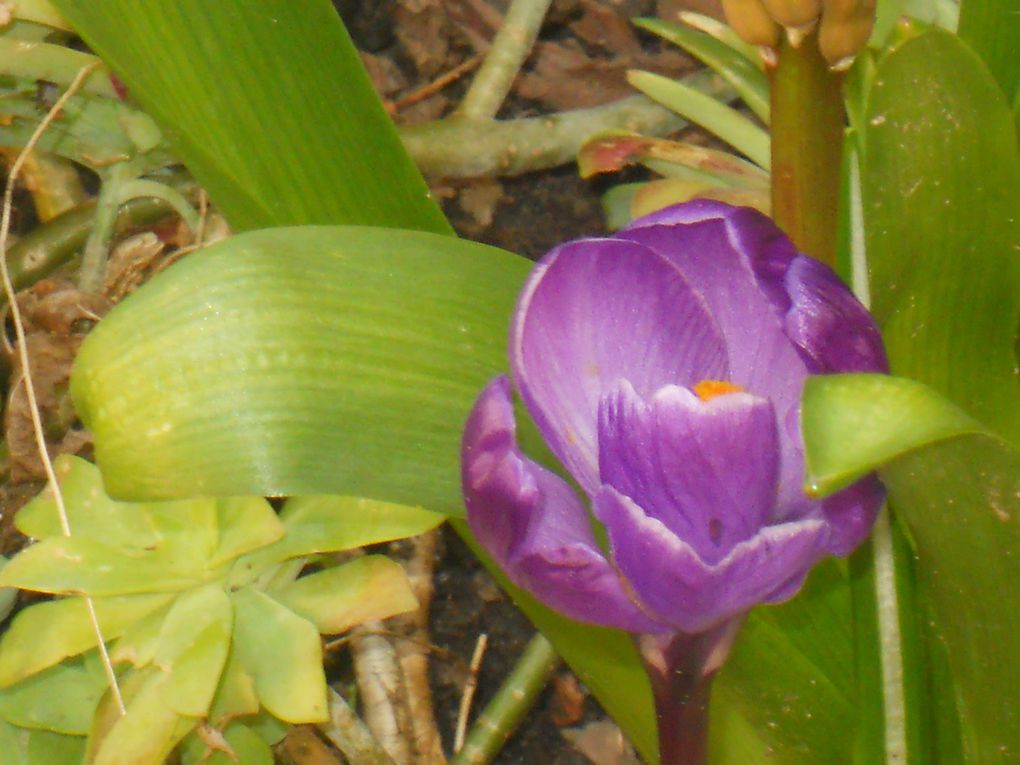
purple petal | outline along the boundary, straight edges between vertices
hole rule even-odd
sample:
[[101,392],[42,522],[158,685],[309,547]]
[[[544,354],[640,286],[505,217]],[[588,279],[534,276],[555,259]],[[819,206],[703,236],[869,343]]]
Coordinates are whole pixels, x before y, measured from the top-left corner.
[[885,496],[884,488],[876,476],[871,474],[822,501],[822,510],[831,530],[829,545],[829,553],[842,557],[849,555],[869,534]]
[[599,413],[599,456],[601,480],[629,498],[692,547],[701,559],[712,565],[725,557],[734,546],[754,536],[768,521],[775,498],[779,455],[774,413],[770,401],[744,393],[728,393],[704,402],[688,389],[667,385],[646,403],[625,380],[604,397]]
[[786,333],[801,350],[811,373],[855,372],[888,372],[888,366],[880,334],[871,316],[850,291],[827,266],[805,256],[798,256],[790,266],[784,279],[792,303],[785,319]]
[[[784,421],[798,406],[807,370],[804,361],[782,327],[780,308],[762,288],[752,267],[753,258],[748,252],[750,236],[764,228],[760,215],[740,215],[737,221],[750,221],[746,230],[732,228],[729,222],[712,219],[678,226],[648,225],[626,229],[617,234],[639,241],[672,261],[704,297],[723,334],[727,349],[730,369],[729,379],[753,394],[770,400],[780,421]],[[803,456],[798,444],[781,427],[780,432],[780,493],[778,504],[782,507],[803,505]],[[769,226],[770,241],[774,246],[779,235],[774,226]],[[735,242],[744,242],[745,250],[737,249]]]
[[645,615],[626,593],[621,580],[598,547],[586,511],[566,482],[525,457],[517,446],[508,378],[499,376],[482,391],[469,417],[462,445],[462,483],[471,531],[513,581],[558,611],[579,620],[639,632],[658,632],[666,628]]
[[737,545],[728,556],[714,566],[703,561],[690,545],[677,537],[659,521],[650,517],[636,504],[610,487],[606,487],[595,499],[596,513],[606,526],[614,561],[642,601],[669,620],[677,628],[686,632],[701,632],[749,609],[755,604],[791,596],[808,570],[825,552],[827,526],[822,520],[806,520],[764,528],[754,537]]
[[510,356],[516,387],[550,447],[590,496],[598,490],[596,429],[597,409],[601,394],[618,380],[626,377],[643,396],[669,383],[691,385],[705,378],[724,378],[727,373],[722,335],[703,301],[676,269],[643,246],[625,241],[591,239],[568,243],[550,252],[536,268],[521,297],[511,331]]

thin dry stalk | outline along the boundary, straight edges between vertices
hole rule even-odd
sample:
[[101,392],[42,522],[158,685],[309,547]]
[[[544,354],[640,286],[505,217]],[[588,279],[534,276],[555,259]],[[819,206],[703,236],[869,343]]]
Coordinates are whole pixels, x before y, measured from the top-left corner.
[[488,641],[487,634],[483,633],[478,637],[469,668],[469,675],[463,692],[459,709],[455,735],[454,752],[459,752],[463,747],[466,735],[468,721],[473,700],[478,684],[478,679],[482,662]]
[[433,576],[439,532],[434,530],[411,540],[411,557],[403,564],[413,592],[418,600],[419,608],[411,613],[396,617],[391,620],[395,628],[405,633],[396,643],[396,651],[404,679],[415,759],[419,765],[445,765],[446,759],[442,749],[441,739],[435,719],[429,680],[429,655],[430,649],[428,629],[430,607],[433,591]]
[[[51,123],[56,119],[68,101],[83,84],[92,71],[99,67],[99,62],[95,61],[82,68],[64,93],[56,102],[37,127],[11,167],[3,199],[2,217],[0,221],[0,273],[15,329],[23,377],[37,446],[55,502],[64,536],[71,536],[71,528],[63,496],[48,451],[36,394],[27,347],[23,320],[17,301],[7,262],[7,246],[13,202],[13,191],[19,174],[27,158]],[[85,594],[84,598],[97,642],[97,646],[112,695],[122,716],[126,713],[123,699],[105,643],[92,598]]]

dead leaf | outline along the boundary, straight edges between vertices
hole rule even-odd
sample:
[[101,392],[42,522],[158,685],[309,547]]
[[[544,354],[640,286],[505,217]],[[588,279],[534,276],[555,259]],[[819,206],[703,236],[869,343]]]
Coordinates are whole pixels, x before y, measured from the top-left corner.
[[478,179],[461,189],[459,197],[459,204],[462,209],[469,214],[480,230],[484,230],[492,223],[497,205],[504,196],[503,187],[497,179]]
[[450,47],[451,26],[440,0],[399,0],[395,9],[395,35],[410,59],[417,73],[424,78],[431,78],[446,68]]
[[557,727],[563,727],[575,724],[582,718],[584,711],[584,704],[588,694],[574,674],[570,673],[560,673],[553,681],[553,695],[551,705],[551,714],[553,722]]
[[567,729],[560,731],[575,749],[583,754],[595,765],[640,765],[640,760],[618,726],[607,720],[590,723],[580,728]]

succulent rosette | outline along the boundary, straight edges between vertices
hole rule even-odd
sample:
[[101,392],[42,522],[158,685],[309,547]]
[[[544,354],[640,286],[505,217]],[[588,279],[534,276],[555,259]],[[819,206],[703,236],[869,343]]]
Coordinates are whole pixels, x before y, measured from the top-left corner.
[[[513,581],[555,609],[578,620],[647,635],[703,633],[735,621],[756,604],[780,602],[796,594],[811,567],[826,555],[846,555],[867,535],[884,495],[873,475],[822,501],[804,494],[804,458],[800,427],[800,397],[808,374],[886,371],[881,337],[868,313],[829,268],[799,253],[770,220],[753,210],[700,200],[654,213],[607,237],[570,241],[549,252],[536,266],[520,298],[511,326],[509,355],[514,387],[546,442],[588,502],[567,481],[527,456],[518,445],[510,380],[499,376],[479,394],[463,436],[462,479],[470,527]],[[604,530],[605,545],[599,543],[593,517]]]

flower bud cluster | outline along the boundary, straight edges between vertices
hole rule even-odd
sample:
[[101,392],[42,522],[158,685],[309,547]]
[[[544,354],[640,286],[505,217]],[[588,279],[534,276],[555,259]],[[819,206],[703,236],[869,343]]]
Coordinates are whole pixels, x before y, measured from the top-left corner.
[[784,28],[792,44],[797,47],[805,36],[817,29],[819,47],[823,56],[834,68],[841,69],[848,67],[854,57],[866,44],[870,36],[875,14],[875,0],[722,0],[723,8],[728,21],[740,37],[751,44],[769,48],[777,46],[781,32]]

